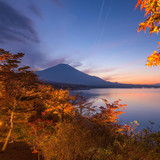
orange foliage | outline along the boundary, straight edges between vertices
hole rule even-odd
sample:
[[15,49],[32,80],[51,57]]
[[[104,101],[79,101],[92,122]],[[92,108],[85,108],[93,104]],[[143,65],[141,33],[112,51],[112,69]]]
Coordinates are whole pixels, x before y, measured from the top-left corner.
[[42,102],[44,105],[46,109],[45,110],[43,113],[43,115],[52,114],[56,114],[61,120],[67,115],[74,115],[75,112],[74,112],[76,108],[73,106],[71,102],[71,101],[75,98],[69,95],[69,91],[65,90],[56,90],[51,87],[51,86],[42,85],[40,86],[39,87],[39,92]]
[[117,120],[122,113],[125,113],[121,110],[124,110],[127,105],[125,104],[119,104],[120,100],[121,101],[120,99],[111,104],[105,99],[103,99],[106,105],[106,106],[102,107],[104,106],[99,107],[99,113],[96,114],[91,117],[91,120],[96,121],[98,123],[100,123],[106,125],[112,125],[110,126],[115,127],[118,132],[122,132],[128,130],[126,129],[127,125],[119,125]]
[[[153,32],[154,33],[158,34],[160,30],[160,0],[138,0],[138,1],[135,7],[136,9],[139,5],[141,10],[143,10],[144,8],[145,12],[145,16],[147,16],[146,20],[139,24],[138,32],[140,32],[142,30],[146,31],[146,28],[150,28],[149,29],[150,36]],[[145,65],[150,66],[155,66],[160,65],[160,51],[158,52],[159,51],[154,51],[153,54],[150,55],[147,60],[147,64]],[[160,43],[160,42],[158,43],[159,45]]]
[[[97,146],[104,146],[114,142],[115,137],[123,136],[125,132],[130,130],[129,126],[125,125],[120,125],[117,120],[122,113],[122,111],[126,105],[119,104],[120,99],[111,104],[107,100],[103,99],[106,105],[99,107],[94,106],[92,110],[89,105],[91,104],[87,103],[87,99],[80,96],[77,103],[77,97],[73,96],[70,96],[68,91],[62,90],[55,90],[48,86],[40,86],[42,100],[45,106],[42,116],[28,123],[27,134],[25,141],[32,147],[33,153],[37,153],[37,152],[45,157],[53,157],[47,159],[67,159],[63,157],[67,155],[68,159],[77,159],[72,157],[78,156],[78,157],[83,155],[85,158],[79,158],[82,159],[87,159],[85,154],[94,148],[97,148]],[[57,115],[59,118],[56,122],[54,118]],[[88,112],[93,112],[90,114],[85,114],[84,112]],[[48,114],[51,117],[47,117]]]
[[151,54],[147,59],[147,64],[145,65],[150,66],[155,66],[160,65],[160,52],[154,51],[155,52]]

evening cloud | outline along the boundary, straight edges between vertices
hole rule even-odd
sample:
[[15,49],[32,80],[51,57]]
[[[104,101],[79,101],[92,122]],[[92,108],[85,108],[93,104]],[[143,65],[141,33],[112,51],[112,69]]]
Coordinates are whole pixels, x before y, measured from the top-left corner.
[[60,8],[63,8],[63,5],[61,1],[59,0],[50,0],[54,3],[53,4]]
[[36,6],[32,4],[29,6],[29,8],[33,14],[34,14],[40,18],[42,18],[41,10]]
[[23,15],[12,7],[6,3],[0,1],[0,38],[1,36],[0,43],[8,44],[6,43],[11,42],[21,42],[25,43],[28,41],[37,42],[35,43],[39,42],[36,31],[34,29],[34,25],[31,19]]

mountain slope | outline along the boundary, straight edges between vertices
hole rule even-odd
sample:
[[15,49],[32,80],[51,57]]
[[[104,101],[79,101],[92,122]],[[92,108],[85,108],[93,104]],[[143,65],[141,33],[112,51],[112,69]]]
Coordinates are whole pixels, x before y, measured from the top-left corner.
[[91,76],[80,71],[79,71],[76,69],[67,64],[60,64],[53,67],[46,69],[42,71],[37,71],[36,74],[37,74],[44,80],[52,82],[63,83],[73,84],[82,85],[93,86],[97,86],[101,87],[112,84],[111,82],[108,82],[101,79],[95,76]]
[[160,86],[160,83],[156,83],[158,84],[154,84],[154,86]]
[[160,86],[159,84],[153,85],[139,85],[127,84],[117,83],[106,81],[100,78],[95,76],[91,76],[76,69],[67,64],[60,64],[41,71],[37,71],[36,74],[39,75],[40,79],[41,79],[47,82],[53,83],[60,86],[63,85],[71,84],[72,85],[80,85],[92,87],[96,87],[113,88],[143,88],[141,87],[150,88],[152,87],[159,88]]

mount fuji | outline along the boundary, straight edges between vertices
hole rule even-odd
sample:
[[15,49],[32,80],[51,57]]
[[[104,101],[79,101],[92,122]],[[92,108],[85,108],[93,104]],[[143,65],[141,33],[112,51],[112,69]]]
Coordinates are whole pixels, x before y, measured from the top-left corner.
[[74,84],[78,85],[93,86],[102,87],[113,84],[111,83],[113,82],[106,81],[100,78],[95,76],[91,76],[76,69],[67,64],[59,64],[57,65],[52,67],[41,71],[37,71],[36,74],[39,75],[40,78],[46,81],[55,83],[59,83]]
[[140,88],[145,87],[149,88],[150,87],[155,87],[152,85],[153,86],[147,85],[141,85],[125,84],[114,82],[106,81],[98,77],[89,75],[78,70],[67,64],[59,64],[57,65],[41,71],[37,71],[36,73],[40,78],[40,79],[53,84],[61,84],[76,85],[80,85],[92,87],[111,88]]

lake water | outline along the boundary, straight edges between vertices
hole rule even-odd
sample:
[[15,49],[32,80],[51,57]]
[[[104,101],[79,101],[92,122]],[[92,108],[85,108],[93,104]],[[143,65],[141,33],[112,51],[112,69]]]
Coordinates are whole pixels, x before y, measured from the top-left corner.
[[100,106],[105,105],[102,99],[106,99],[107,100],[111,103],[119,99],[123,100],[119,103],[128,105],[125,108],[125,113],[123,113],[120,117],[120,122],[121,120],[123,124],[129,124],[129,123],[134,121],[134,120],[138,121],[139,124],[138,129],[146,128],[147,126],[151,127],[150,123],[149,125],[149,121],[150,121],[154,122],[153,129],[160,130],[159,128],[160,124],[160,88],[155,88],[147,89],[149,88],[135,89],[109,89],[107,88],[103,89],[95,89],[85,90],[73,91],[76,92],[82,92],[83,95],[89,98],[90,101],[94,101],[94,105]]

